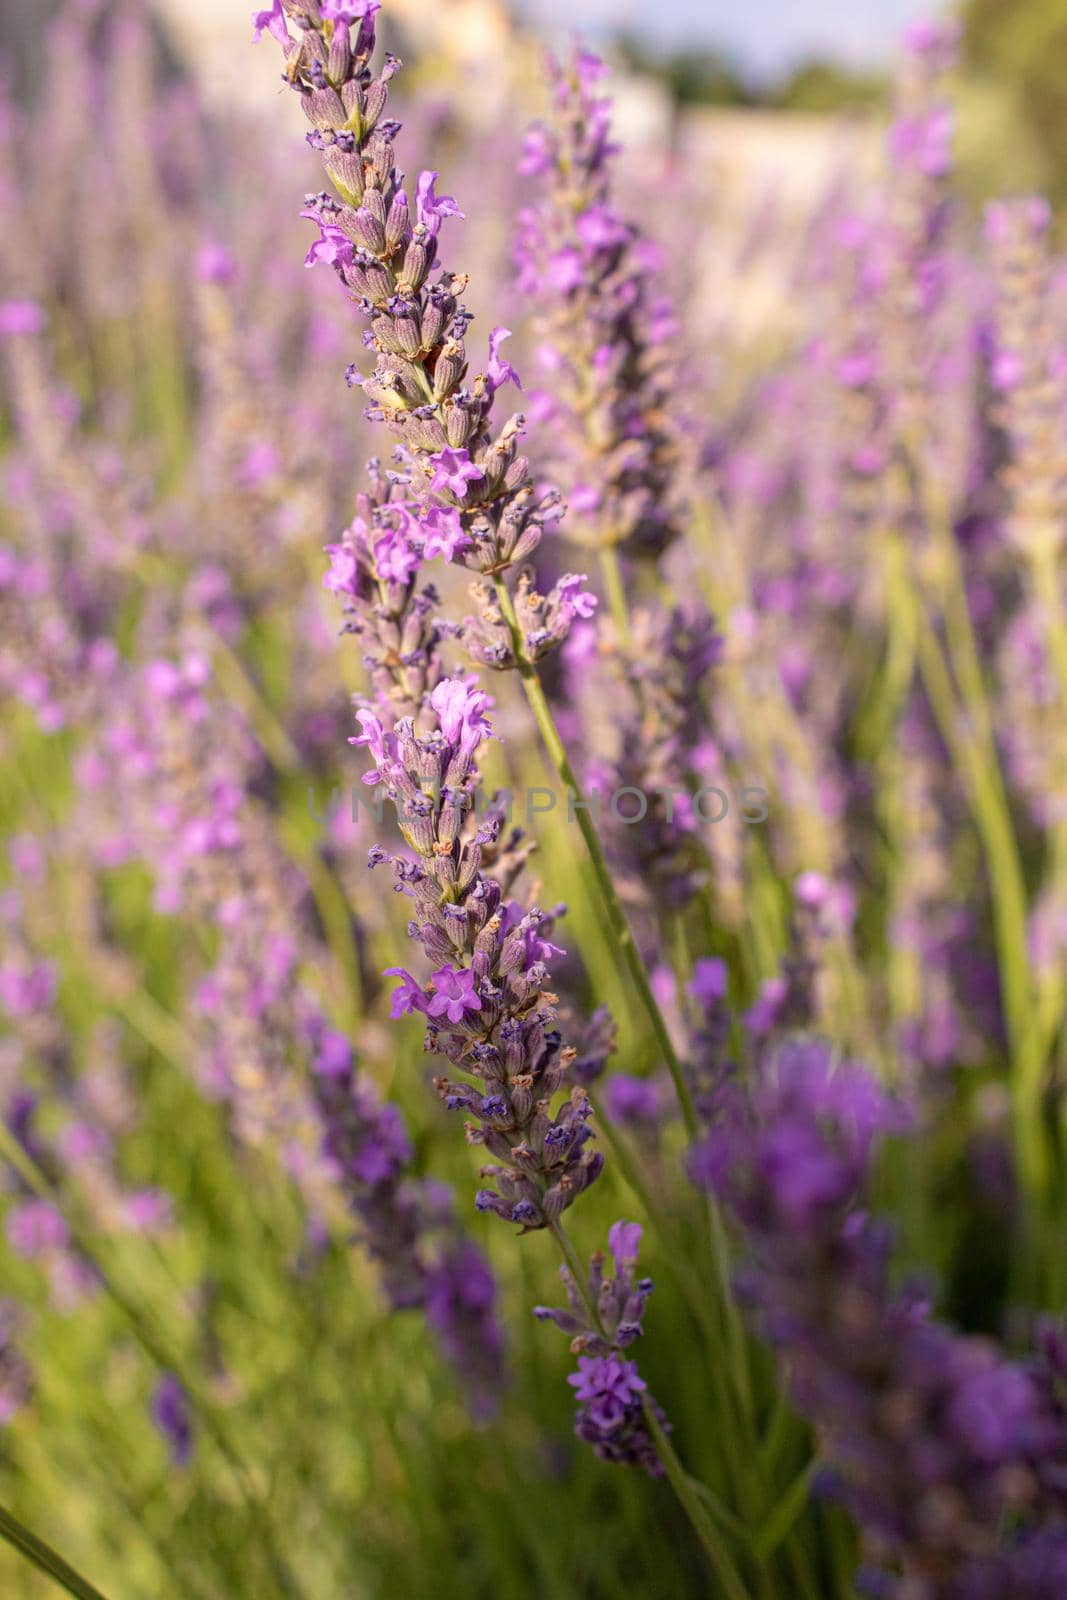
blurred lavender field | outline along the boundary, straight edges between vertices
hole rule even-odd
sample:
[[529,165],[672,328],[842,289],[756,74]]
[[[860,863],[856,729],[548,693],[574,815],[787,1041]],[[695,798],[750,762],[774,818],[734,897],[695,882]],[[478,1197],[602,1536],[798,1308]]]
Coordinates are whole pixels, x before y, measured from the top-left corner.
[[471,0],[276,0],[265,8],[68,0],[49,14],[12,4],[0,49],[0,1594],[94,1598],[721,1595],[726,1600],[1060,1600],[1067,1592],[1067,1288],[1064,1088],[1067,999],[1067,283],[1054,146],[1058,89],[1029,44],[993,75],[985,4],[956,24],[912,20],[883,84],[877,36],[815,68],[778,41],[782,85],[693,49],[610,8],[588,46],[558,39],[558,12]]

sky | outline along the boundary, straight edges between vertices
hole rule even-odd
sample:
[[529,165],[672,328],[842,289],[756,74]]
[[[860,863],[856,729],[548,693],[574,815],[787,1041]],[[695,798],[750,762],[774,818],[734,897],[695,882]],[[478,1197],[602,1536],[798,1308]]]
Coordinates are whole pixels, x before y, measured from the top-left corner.
[[938,13],[937,0],[650,0],[519,0],[533,17],[553,28],[642,28],[667,45],[713,44],[749,73],[772,77],[811,55],[832,56],[854,65],[879,64],[889,58],[904,27],[911,21]]

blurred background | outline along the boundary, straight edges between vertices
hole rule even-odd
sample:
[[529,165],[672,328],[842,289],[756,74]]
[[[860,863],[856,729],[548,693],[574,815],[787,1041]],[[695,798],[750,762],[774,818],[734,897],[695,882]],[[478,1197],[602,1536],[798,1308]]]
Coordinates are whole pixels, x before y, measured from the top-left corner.
[[[618,126],[627,143],[651,145],[704,165],[724,196],[740,195],[742,212],[755,211],[773,190],[801,215],[843,166],[869,172],[889,110],[893,63],[904,27],[936,10],[922,0],[812,0],[800,7],[787,0],[666,0],[650,8],[638,0],[451,0],[446,9],[431,0],[395,0],[387,22],[410,68],[401,93],[433,84],[445,98],[461,79],[470,92],[451,101],[450,114],[486,127],[524,120],[535,105],[539,47],[547,40],[559,47],[579,31],[612,61]],[[978,202],[995,193],[1040,189],[1060,203],[1067,197],[1067,176],[1060,155],[1067,126],[1067,15],[1058,0],[970,0],[955,9],[963,20],[962,78],[956,87],[958,177],[963,190]],[[272,123],[279,132],[296,127],[296,114],[249,52],[248,7],[239,0],[151,0],[146,9],[157,21],[161,53],[195,76],[209,104],[221,109],[272,109]],[[55,0],[2,0],[4,53],[15,63],[14,86],[17,96],[31,99],[44,73],[42,20],[57,9]]]
[[[658,118],[664,137],[677,132],[678,123],[705,121],[714,111],[719,159],[740,161],[766,136],[763,112],[794,112],[815,119],[840,111],[884,108],[896,48],[904,27],[936,10],[922,0],[810,0],[801,7],[788,0],[662,0],[651,8],[639,0],[451,0],[445,9],[432,0],[397,0],[391,10],[410,54],[433,44],[435,71],[451,60],[475,77],[479,93],[465,104],[480,117],[511,79],[504,42],[562,41],[578,30],[606,52],[627,75],[625,105],[630,117]],[[973,182],[994,189],[1010,184],[1064,184],[1055,159],[1067,115],[1067,77],[1061,68],[1067,41],[1067,16],[1058,0],[968,0],[956,9],[963,18],[967,132],[974,152]],[[270,96],[270,74],[249,67],[247,7],[239,0],[154,0],[153,10],[176,55],[192,66],[212,96],[261,103]],[[2,0],[4,47],[19,63],[18,82],[28,95],[41,77],[41,22],[57,8],[53,0]],[[777,159],[786,164],[791,128],[783,128]]]
[[[148,1408],[162,1364],[122,1311],[80,1285],[68,1305],[27,1260],[3,1254],[0,1288],[27,1305],[37,1387],[0,1443],[0,1496],[97,1574],[120,1560],[119,1600],[273,1595],[252,1513],[268,1499],[283,1533],[298,1527],[308,1595],[468,1594],[527,1600],[531,1591],[589,1597],[707,1594],[698,1552],[672,1504],[573,1448],[565,1347],[547,1342],[524,1308],[555,1293],[552,1262],[472,1215],[470,1155],[425,1092],[419,1039],[390,1027],[382,969],[399,958],[403,906],[365,876],[363,836],[324,837],[307,816],[307,785],[357,784],[360,767],[346,745],[359,669],[322,594],[322,545],[347,523],[373,438],[341,377],[359,336],[330,272],[305,272],[301,195],[323,183],[295,97],[282,91],[276,45],[252,46],[249,0],[0,0],[0,300],[19,302],[4,353],[2,537],[46,561],[43,580],[0,620],[0,663],[20,704],[0,724],[0,832],[6,833],[2,934],[57,966],[61,1038],[49,998],[26,1048],[46,1065],[45,1112],[63,1117],[71,1083],[129,1074],[137,1114],[119,1122],[123,1182],[157,1186],[174,1202],[162,1239],[101,1226],[109,1264],[188,1360],[253,1466],[243,1492],[217,1443],[200,1436],[190,1471],[170,1461]],[[519,140],[543,106],[542,49],[580,29],[611,62],[621,208],[666,244],[664,268],[684,332],[684,400],[707,467],[737,506],[742,554],[768,599],[756,618],[701,545],[698,569],[716,613],[741,618],[722,680],[734,689],[752,666],[760,710],[749,771],[764,778],[762,670],[786,659],[796,623],[772,601],[795,553],[792,447],[809,415],[810,351],[838,289],[825,220],[857,194],[879,199],[901,30],[932,10],[923,0],[386,0],[382,27],[407,66],[393,85],[410,170],[433,165],[469,214],[461,239],[479,328],[510,323],[519,370],[530,372],[533,335],[514,287],[513,232],[530,185],[516,173]],[[217,1099],[189,1071],[198,985],[217,954],[201,919],[156,904],[138,859],[93,860],[114,822],[73,772],[138,663],[172,651],[188,625],[207,630],[220,701],[256,735],[248,792],[317,901],[316,941],[306,959],[335,1024],[357,1040],[361,1063],[413,1127],[418,1170],[451,1180],[506,1297],[516,1380],[498,1428],[473,1428],[425,1329],[381,1308],[372,1271],[343,1234],[306,1238],[304,1212],[260,1143],[235,1137]],[[971,233],[988,196],[1039,189],[1067,203],[1067,11],[1062,0],[972,0],[962,7],[955,183]],[[609,1005],[621,1022],[620,1066],[638,1075],[654,1064],[562,828],[550,824],[538,858],[550,898],[567,888],[571,991]],[[720,1471],[681,1297],[668,1285],[658,1294],[648,1376],[678,1419],[678,1441],[697,1475]],[[812,865],[813,822],[794,792],[776,811],[772,858],[718,835],[717,912],[731,954],[747,934],[752,887]],[[988,1256],[1011,1242],[979,1216],[977,1291],[954,1264],[957,1219],[939,1188],[923,1256],[973,1324],[990,1312]],[[503,693],[501,781],[542,782],[535,758]],[[633,1198],[611,1177],[583,1225],[597,1239]],[[984,1062],[995,1035],[964,998],[961,1060]],[[829,712],[826,750],[805,733],[785,763],[831,772],[837,726]],[[669,1207],[689,1205],[677,1129],[662,1169]],[[0,1550],[0,1596],[48,1593]],[[848,820],[828,802],[817,817],[830,869]],[[812,699],[833,711],[843,672],[835,643]],[[980,1133],[1001,1136],[1005,1099],[992,1072]],[[873,1017],[883,978],[882,917],[868,938]],[[975,385],[967,375],[940,407],[953,425]],[[18,1025],[0,1057],[15,1083],[24,1069]],[[753,982],[778,970],[773,938],[749,964]],[[934,833],[914,807],[919,842]]]

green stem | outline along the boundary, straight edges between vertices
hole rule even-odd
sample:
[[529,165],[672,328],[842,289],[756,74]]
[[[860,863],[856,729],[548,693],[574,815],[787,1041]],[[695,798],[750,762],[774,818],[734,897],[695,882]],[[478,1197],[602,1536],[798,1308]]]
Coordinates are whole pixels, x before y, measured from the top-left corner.
[[938,639],[923,607],[919,608],[918,644],[920,666],[935,717],[962,780],[983,843],[993,900],[995,938],[1013,1061],[1012,1083],[1016,1148],[1022,1177],[1031,1195],[1041,1196],[1048,1178],[1048,1154],[1042,1128],[1041,1113],[1044,1065],[1034,1024],[1032,990],[1027,959],[1027,904],[1022,868],[999,769],[983,740],[959,729],[953,684]]
[[630,628],[628,607],[624,583],[617,548],[614,544],[605,544],[600,549],[600,566],[611,615],[622,642],[628,642]]
[[943,494],[931,476],[919,467],[920,507],[942,560],[945,581],[943,591],[945,630],[952,662],[967,710],[984,746],[996,759],[993,726],[979,647],[971,616],[964,573],[950,509]]
[[[732,1559],[696,1489],[674,1451],[646,1395],[643,1406],[645,1417],[666,1473],[708,1556],[710,1562],[729,1600],[749,1600]],[[578,1293],[585,1307],[592,1326],[608,1346],[611,1342],[604,1329],[599,1312],[590,1295],[585,1274],[573,1245],[561,1221],[557,1219],[549,1224]]]
[[[653,993],[648,972],[618,895],[593,821],[546,698],[539,674],[527,655],[513,599],[501,574],[493,576],[498,603],[510,633],[512,647],[528,700],[543,741],[563,785],[567,791],[585,843],[600,896],[614,940],[645,1009],[674,1084],[688,1141],[695,1141],[699,1129],[690,1089],[661,1010]],[[725,1233],[714,1200],[708,1195],[706,1209],[709,1253],[721,1306],[730,1357],[729,1366],[739,1404],[741,1423],[753,1416],[744,1335],[739,1313],[731,1293]]]
[[753,1541],[755,1550],[762,1560],[768,1560],[786,1539],[809,1502],[816,1463],[808,1462],[786,1490],[777,1504],[770,1512]]
[[735,1565],[716,1528],[696,1486],[690,1479],[672,1446],[655,1412],[654,1405],[646,1393],[643,1399],[643,1409],[646,1423],[669,1481],[703,1548],[723,1594],[729,1600],[750,1600],[749,1593],[742,1581]]
[[[307,844],[290,830],[282,831],[289,855],[306,879],[320,915],[326,939],[345,981],[345,1001],[348,1025],[354,1029],[362,1008],[362,975],[360,959],[345,893],[313,844]],[[224,640],[216,639],[213,646],[213,666],[219,686],[244,714],[268,756],[283,773],[299,773],[303,767],[300,754],[287,731],[235,651]]]
[[630,1188],[649,1220],[660,1242],[668,1269],[674,1278],[694,1316],[700,1323],[706,1337],[714,1343],[722,1331],[708,1315],[706,1298],[696,1277],[683,1269],[681,1259],[684,1253],[678,1249],[678,1240],[672,1236],[665,1224],[663,1212],[643,1178],[638,1164],[608,1118],[598,1097],[590,1094],[598,1128],[610,1150],[623,1182]]
[[598,1309],[593,1302],[588,1291],[585,1272],[561,1220],[558,1219],[549,1223],[549,1228],[559,1247],[565,1263],[593,1325],[601,1335],[605,1337]]
[[107,1600],[103,1593],[83,1577],[46,1543],[31,1532],[6,1509],[0,1506],[0,1536],[31,1564],[48,1576],[61,1588],[77,1600]]
[[513,651],[528,700],[543,741],[563,785],[567,790],[591,863],[596,883],[613,937],[646,1012],[675,1087],[688,1137],[692,1140],[699,1131],[692,1097],[665,1020],[652,990],[649,975],[615,888],[588,804],[580,788],[544,692],[537,669],[526,654],[522,633],[511,595],[501,574],[493,576],[497,599],[511,637]]

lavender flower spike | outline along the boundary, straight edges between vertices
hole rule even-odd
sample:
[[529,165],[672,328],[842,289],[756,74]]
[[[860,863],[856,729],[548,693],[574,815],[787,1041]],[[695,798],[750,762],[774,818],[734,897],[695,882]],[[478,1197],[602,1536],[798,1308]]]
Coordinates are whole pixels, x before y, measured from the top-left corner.
[[1009,532],[1022,553],[1044,560],[1060,558],[1067,526],[1067,435],[1062,358],[1056,348],[1056,331],[1051,296],[1050,207],[1041,197],[991,205],[986,211],[986,231],[998,284],[991,380],[1000,400],[993,415],[1008,438],[1011,459],[1002,476],[1010,500]]
[[475,1419],[486,1420],[493,1412],[504,1384],[504,1338],[496,1316],[496,1283],[484,1255],[464,1233],[454,1217],[449,1192],[440,1185],[411,1177],[412,1148],[397,1107],[381,1104],[372,1083],[357,1072],[351,1047],[343,1036],[319,1024],[313,1032],[316,1100],[324,1127],[324,1153],[356,1219],[362,1244],[381,1268],[385,1291],[394,1310],[422,1307],[444,1355],[462,1377]]
[[193,1449],[193,1428],[188,1397],[179,1379],[172,1373],[165,1373],[158,1383],[151,1400],[151,1413],[153,1422],[167,1441],[174,1464],[180,1467],[189,1465]]
[[649,1278],[636,1279],[637,1256],[642,1230],[639,1224],[619,1221],[609,1230],[609,1248],[615,1263],[615,1277],[605,1277],[603,1252],[595,1252],[591,1259],[587,1284],[581,1289],[565,1266],[560,1273],[568,1298],[568,1309],[534,1307],[537,1319],[552,1322],[572,1338],[571,1349],[578,1354],[578,1371],[568,1379],[578,1403],[575,1431],[578,1437],[592,1445],[599,1458],[622,1465],[640,1465],[652,1476],[661,1476],[664,1469],[645,1421],[644,1406],[650,1404],[661,1427],[669,1433],[670,1427],[639,1374],[636,1363],[622,1354],[642,1333],[645,1306],[654,1286]]
[[1067,1551],[1067,1412],[1064,1401],[1067,1345],[1060,1330],[1049,1330],[1038,1358],[1026,1364],[1006,1360],[991,1342],[957,1333],[931,1319],[925,1300],[891,1283],[889,1232],[866,1211],[872,1150],[878,1136],[901,1128],[901,1110],[859,1069],[833,1065],[830,1047],[811,1038],[783,1043],[768,1055],[748,1096],[723,1098],[712,1135],[694,1159],[694,1175],[727,1198],[745,1229],[751,1255],[742,1286],[785,1364],[794,1401],[817,1428],[833,1489],[863,1530],[867,1565],[861,1577],[864,1592],[904,1600],[987,1600],[1059,1596]]
[[447,1108],[467,1112],[467,1140],[496,1158],[480,1175],[493,1183],[477,1191],[476,1205],[530,1231],[551,1225],[601,1175],[603,1156],[589,1149],[591,1105],[579,1085],[553,1114],[550,1102],[566,1084],[576,1051],[566,1047],[556,1021],[556,997],[548,987],[550,961],[560,952],[551,939],[552,918],[507,896],[502,882],[482,869],[497,849],[504,822],[502,811],[477,819],[477,748],[490,734],[484,694],[463,678],[440,679],[426,707],[435,725],[423,736],[407,718],[387,732],[368,709],[361,711],[362,742],[377,761],[374,775],[393,803],[401,832],[416,857],[392,856],[378,846],[371,851],[371,865],[391,861],[399,890],[410,896],[416,909],[408,928],[433,965],[425,983],[402,966],[388,970],[400,980],[393,997],[393,1016],[412,1013],[426,1017],[426,1050],[446,1056],[466,1081],[439,1077],[434,1083]]
[[[284,0],[282,24],[287,80],[299,95],[312,128],[307,141],[319,151],[336,193],[311,195],[302,214],[320,228],[307,262],[331,264],[368,324],[363,342],[374,358],[372,371],[350,366],[347,381],[368,397],[367,419],[386,424],[400,441],[397,480],[403,492],[390,498],[367,554],[376,580],[402,581],[399,563],[411,574],[418,562],[440,552],[482,574],[499,574],[529,555],[562,513],[558,491],[535,489],[526,457],[518,452],[526,419],[517,411],[494,431],[495,398],[518,375],[499,355],[506,328],[492,331],[484,370],[471,375],[464,339],[473,318],[460,299],[468,279],[440,267],[440,240],[443,221],[463,215],[453,198],[436,194],[437,172],[423,171],[412,200],[395,165],[393,143],[400,125],[385,117],[389,81],[401,64],[390,54],[374,76],[375,7],[323,4],[318,0]],[[558,588],[533,602],[529,647],[532,660],[563,638],[578,607]],[[492,664],[508,668],[517,664],[503,629]],[[353,556],[338,563],[340,588],[356,575]],[[279,36],[275,14],[261,13],[255,23]],[[292,39],[285,21],[296,23],[300,37]]]
[[606,67],[595,55],[576,47],[565,67],[548,58],[551,116],[527,135],[520,170],[523,176],[544,179],[544,199],[522,212],[516,250],[520,290],[532,297],[541,314],[542,345],[557,426],[550,433],[566,450],[555,465],[569,504],[568,531],[589,544],[617,546],[630,555],[658,556],[680,534],[679,471],[682,442],[669,414],[674,379],[668,345],[677,328],[670,304],[656,286],[664,268],[659,250],[617,212],[612,199],[612,160],[620,148],[610,141],[610,102],[596,92]]

